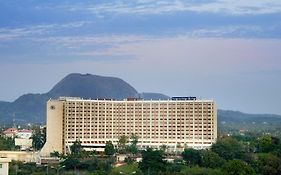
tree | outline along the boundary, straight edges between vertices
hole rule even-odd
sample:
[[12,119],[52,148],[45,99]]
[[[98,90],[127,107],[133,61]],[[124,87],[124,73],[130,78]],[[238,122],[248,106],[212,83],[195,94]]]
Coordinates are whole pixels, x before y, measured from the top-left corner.
[[83,148],[82,150],[81,142],[78,140],[77,140],[70,146],[71,154],[72,155],[76,157],[81,157],[81,155]]
[[247,163],[241,160],[235,159],[236,160],[232,160],[228,161],[223,167],[223,171],[224,169],[225,174],[234,175],[254,175],[255,173],[252,167],[246,164]]
[[76,172],[76,168],[80,166],[80,158],[84,156],[82,154],[83,150],[81,144],[82,143],[78,140],[76,140],[70,147],[70,149],[71,153],[67,155],[65,159],[62,163],[62,165],[64,165],[66,169],[74,169]]
[[135,155],[136,154],[138,153],[137,142],[138,144],[138,137],[134,134],[132,134],[130,140],[131,138],[131,143],[129,147],[128,148],[129,152]]
[[258,172],[264,175],[280,175],[281,173],[281,159],[276,156],[269,153],[262,153],[264,154],[259,154],[258,157],[257,166]]
[[65,169],[74,169],[76,172],[76,168],[80,166],[80,160],[76,157],[72,155],[69,155],[62,163],[63,166],[65,166]]
[[122,154],[126,153],[127,144],[129,141],[128,137],[124,135],[123,135],[119,138],[118,143],[118,152]]
[[136,134],[132,134],[130,138],[131,140],[131,145],[137,145],[138,141],[138,136]]
[[44,145],[46,141],[46,128],[41,129],[39,126],[37,126],[33,128],[33,133],[31,139],[32,137],[32,147],[36,150],[40,150]]
[[105,147],[105,154],[109,156],[114,155],[115,151],[114,146],[111,141],[107,141]]
[[15,150],[16,146],[15,147],[15,142],[13,138],[9,138],[1,137],[0,135],[0,150]]
[[160,146],[160,150],[163,150],[161,151],[166,152],[168,148],[168,146],[163,144],[163,145]]
[[163,151],[158,150],[154,150],[151,148],[146,149],[148,150],[142,151],[142,160],[139,164],[139,167],[141,171],[145,174],[151,174],[149,175],[158,174],[158,172],[164,172],[166,169],[167,162],[164,159],[164,155]]
[[210,150],[204,150],[204,152],[203,150],[201,154],[202,156],[202,164],[204,167],[211,168],[218,168],[222,166],[225,162],[226,161],[217,154],[218,153],[213,152]]
[[258,152],[266,153],[271,152],[272,152],[276,149],[278,148],[279,143],[279,139],[275,137],[273,137],[269,135],[266,135],[262,137],[257,140],[257,148]]
[[221,157],[225,159],[226,160],[239,159],[243,156],[244,152],[244,150],[241,144],[235,139],[231,137],[223,137],[225,138],[218,139],[218,141],[214,144],[212,145],[211,150],[216,153]]
[[56,157],[61,159],[64,158],[64,154],[62,153],[57,152],[59,151],[53,151],[55,152],[51,152],[50,155],[52,157]]
[[185,149],[182,153],[182,156],[183,158],[188,164],[193,165],[200,165],[202,161],[201,158],[200,151],[190,148]]

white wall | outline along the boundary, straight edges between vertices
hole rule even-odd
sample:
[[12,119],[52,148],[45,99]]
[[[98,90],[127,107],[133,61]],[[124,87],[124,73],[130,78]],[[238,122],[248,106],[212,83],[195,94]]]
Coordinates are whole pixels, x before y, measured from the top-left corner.
[[8,175],[9,173],[9,164],[10,160],[6,158],[0,158],[0,175]]

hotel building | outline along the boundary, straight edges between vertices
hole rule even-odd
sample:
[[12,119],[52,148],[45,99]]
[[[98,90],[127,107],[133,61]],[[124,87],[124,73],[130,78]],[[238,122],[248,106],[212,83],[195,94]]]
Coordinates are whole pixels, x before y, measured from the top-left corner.
[[41,155],[48,156],[51,152],[56,151],[63,153],[69,152],[69,148],[76,140],[80,141],[82,146],[87,149],[95,149],[102,152],[107,141],[112,141],[115,146],[120,136],[124,135],[129,137],[134,133],[138,138],[138,147],[143,148],[148,146],[158,148],[162,145],[166,145],[171,150],[175,150],[179,148],[189,147],[197,149],[202,149],[210,147],[216,141],[217,135],[217,110],[214,100],[198,100],[194,97],[174,97],[168,100],[148,100],[134,99],[116,100],[104,99],[92,100],[69,97],[62,97],[55,100],[49,100],[47,103],[47,140],[41,151]]

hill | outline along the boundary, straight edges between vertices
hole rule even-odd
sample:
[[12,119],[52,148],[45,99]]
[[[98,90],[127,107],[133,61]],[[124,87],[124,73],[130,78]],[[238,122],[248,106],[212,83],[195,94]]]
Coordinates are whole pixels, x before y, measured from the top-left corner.
[[[89,99],[106,98],[120,99],[124,99],[130,97],[138,97],[139,93],[129,84],[123,80],[119,78],[113,77],[108,77],[88,74],[84,74],[72,73],[65,77],[52,88],[49,92],[41,94],[26,94],[21,96],[13,102],[0,102],[0,123],[10,123],[14,121],[17,123],[44,123],[46,116],[46,103],[48,99],[52,98],[56,98],[60,96],[65,96],[80,97]],[[143,98],[155,99],[161,97],[170,98],[164,95],[158,94],[150,93],[146,95],[146,93],[141,93]]]
[[158,99],[162,100],[165,100],[170,98],[170,97],[163,94],[157,93],[143,92],[145,93],[139,93],[139,97],[145,100],[155,99],[156,100],[160,100]]
[[[61,96],[65,96],[80,97],[88,99],[106,98],[123,99],[130,97],[139,97],[147,100],[154,99],[156,100],[161,99],[167,99],[171,97],[157,93],[138,93],[136,89],[122,79],[114,77],[107,77],[95,75],[74,73],[66,76],[52,88],[49,92],[41,94],[26,94],[21,96],[13,102],[6,102],[0,101],[0,124],[23,123],[45,123],[46,117],[46,102],[51,98],[57,98]],[[281,115],[263,114],[248,114],[237,111],[223,110],[218,110],[218,121],[219,131],[228,133],[233,132],[238,132],[241,130],[246,130],[258,132],[267,132],[278,129],[281,131]]]
[[129,97],[134,97],[138,92],[130,85],[126,82],[119,78],[111,77],[106,77],[94,75],[86,74],[79,74],[75,73],[69,75],[64,78],[51,89],[47,94],[52,97],[67,96],[75,96],[85,98],[89,98],[93,99],[100,98],[108,98],[121,99]]
[[268,114],[251,114],[243,113],[238,111],[224,110],[218,110],[218,123],[219,131],[223,133],[233,133],[244,132],[265,133],[269,133],[277,135],[281,134],[281,117],[280,115]]

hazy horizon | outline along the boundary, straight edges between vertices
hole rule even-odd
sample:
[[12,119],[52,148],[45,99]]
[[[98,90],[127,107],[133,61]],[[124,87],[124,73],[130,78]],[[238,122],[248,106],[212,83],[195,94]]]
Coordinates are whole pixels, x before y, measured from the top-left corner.
[[44,93],[48,91],[65,76],[70,73],[88,73],[97,75],[118,77],[129,83],[139,92],[156,92],[171,96],[194,96],[205,98],[215,99],[219,109],[237,110],[249,113],[262,113],[281,114],[281,57],[281,1],[271,0],[267,1],[257,0],[253,3],[249,1],[219,0],[204,0],[194,1],[174,0],[176,1],[161,0],[157,1],[147,0],[128,1],[124,0],[100,2],[87,0],[82,2],[70,0],[39,2],[29,0],[23,1],[0,1],[0,101],[13,101],[21,95],[28,93]]

